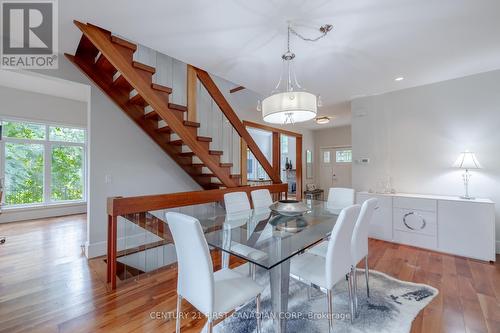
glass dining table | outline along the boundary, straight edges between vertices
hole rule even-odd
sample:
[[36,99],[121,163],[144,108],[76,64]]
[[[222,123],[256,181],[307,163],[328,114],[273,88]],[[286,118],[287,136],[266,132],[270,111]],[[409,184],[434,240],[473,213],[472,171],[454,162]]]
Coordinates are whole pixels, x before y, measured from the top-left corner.
[[210,217],[201,218],[200,222],[203,226],[207,243],[214,248],[221,250],[223,254],[236,256],[250,263],[265,269],[270,273],[270,289],[275,332],[286,332],[286,321],[288,306],[290,267],[290,259],[329,236],[341,210],[324,201],[306,199],[305,202],[309,210],[301,216],[290,217],[277,214],[268,209],[256,209],[230,214],[222,214]]

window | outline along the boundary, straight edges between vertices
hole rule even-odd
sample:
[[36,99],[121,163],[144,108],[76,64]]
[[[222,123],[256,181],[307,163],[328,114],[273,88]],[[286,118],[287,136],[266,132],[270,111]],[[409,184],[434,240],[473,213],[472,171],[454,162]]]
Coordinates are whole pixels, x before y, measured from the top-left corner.
[[4,157],[0,177],[4,178],[5,206],[31,205],[40,205],[52,203],[85,200],[85,141],[86,133],[84,129],[20,121],[4,120],[0,122],[2,126],[2,141],[0,147]]
[[330,151],[324,151],[323,154],[323,163],[330,163]]
[[352,150],[350,149],[346,150],[337,150],[336,153],[336,162],[339,163],[351,163],[352,161]]
[[281,154],[288,154],[289,150],[288,143],[289,143],[288,136],[284,135],[280,135],[281,147]]

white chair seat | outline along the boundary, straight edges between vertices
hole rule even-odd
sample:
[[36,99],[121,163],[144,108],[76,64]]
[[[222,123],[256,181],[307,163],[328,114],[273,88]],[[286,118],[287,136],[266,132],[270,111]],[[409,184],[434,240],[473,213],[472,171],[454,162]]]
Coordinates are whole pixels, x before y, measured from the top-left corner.
[[326,289],[325,258],[307,253],[303,254],[295,257],[291,260],[290,273],[293,276],[309,284],[313,284]]
[[232,251],[242,255],[243,256],[252,258],[257,260],[260,259],[264,258],[268,255],[265,252],[257,250],[251,247],[232,241],[231,244],[231,249]]
[[256,283],[251,279],[236,272],[230,269],[223,269],[214,273],[214,312],[219,313],[226,313],[253,299],[256,295],[261,293],[265,289]]
[[307,250],[306,249],[306,253],[312,254],[318,256],[327,258],[326,257],[328,245],[328,241],[324,241],[322,242]]

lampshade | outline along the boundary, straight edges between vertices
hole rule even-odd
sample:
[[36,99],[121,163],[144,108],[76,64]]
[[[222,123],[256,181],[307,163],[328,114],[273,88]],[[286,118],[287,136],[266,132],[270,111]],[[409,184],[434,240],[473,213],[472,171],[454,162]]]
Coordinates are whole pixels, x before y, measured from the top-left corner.
[[303,122],[315,118],[317,113],[317,96],[311,93],[303,91],[290,91],[273,94],[262,101],[262,108],[263,120],[269,123],[282,124],[289,122]]
[[461,153],[454,164],[454,168],[455,167],[463,169],[477,169],[481,168],[481,167],[475,156],[475,153],[466,151]]

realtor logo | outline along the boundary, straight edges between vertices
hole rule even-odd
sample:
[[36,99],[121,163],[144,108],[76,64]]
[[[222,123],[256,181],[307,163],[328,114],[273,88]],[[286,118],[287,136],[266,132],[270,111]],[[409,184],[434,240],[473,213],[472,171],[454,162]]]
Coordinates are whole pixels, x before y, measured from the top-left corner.
[[2,19],[2,40],[1,67],[8,69],[55,69],[58,65],[57,7],[57,1],[3,1],[1,4],[2,11],[1,15]]

